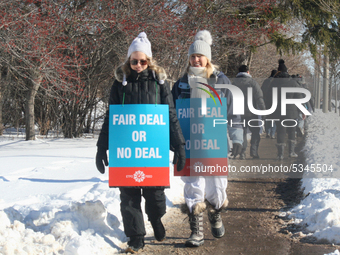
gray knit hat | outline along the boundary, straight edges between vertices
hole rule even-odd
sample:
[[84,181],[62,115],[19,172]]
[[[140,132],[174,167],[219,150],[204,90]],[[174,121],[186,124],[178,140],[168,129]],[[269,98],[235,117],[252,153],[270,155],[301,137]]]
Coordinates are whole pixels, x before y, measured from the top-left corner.
[[211,52],[212,38],[210,32],[206,30],[202,30],[197,33],[195,37],[195,41],[193,42],[189,48],[188,56],[190,57],[193,54],[199,54],[203,55],[209,59],[210,61],[211,59]]
[[141,32],[133,41],[129,47],[127,57],[130,57],[133,52],[137,51],[145,53],[147,57],[152,57],[151,44],[147,37],[146,33],[145,32]]

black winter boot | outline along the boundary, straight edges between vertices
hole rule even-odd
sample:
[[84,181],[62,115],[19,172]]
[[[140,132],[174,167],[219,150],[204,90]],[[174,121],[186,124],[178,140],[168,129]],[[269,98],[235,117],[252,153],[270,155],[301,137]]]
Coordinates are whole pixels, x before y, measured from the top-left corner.
[[284,143],[279,143],[281,144],[276,144],[278,152],[278,154],[277,159],[282,160],[283,160],[284,156],[284,147],[287,145]]
[[256,141],[252,143],[250,147],[250,156],[254,158],[254,159],[258,159],[260,158],[258,154],[259,141]]
[[289,150],[289,157],[293,157],[294,158],[298,157],[298,156],[295,152],[296,141],[294,140],[288,140]]
[[223,237],[225,233],[225,229],[221,218],[221,210],[209,209],[208,210],[208,218],[211,225],[211,231],[213,236],[217,238],[219,238]]
[[193,213],[190,213],[189,216],[190,227],[191,231],[192,231],[190,236],[185,243],[185,246],[188,247],[198,247],[204,244],[203,222],[203,213],[199,213],[198,215],[194,215]]
[[158,219],[150,221],[154,231],[154,235],[156,240],[159,241],[163,241],[165,238],[166,234],[164,226],[160,218],[158,218]]
[[139,235],[137,236],[131,236],[129,241],[128,242],[128,247],[125,251],[125,253],[136,253],[141,249],[143,249],[144,245],[144,236],[139,236]]
[[242,150],[240,154],[239,159],[243,160],[246,159],[246,155],[245,150],[242,149]]

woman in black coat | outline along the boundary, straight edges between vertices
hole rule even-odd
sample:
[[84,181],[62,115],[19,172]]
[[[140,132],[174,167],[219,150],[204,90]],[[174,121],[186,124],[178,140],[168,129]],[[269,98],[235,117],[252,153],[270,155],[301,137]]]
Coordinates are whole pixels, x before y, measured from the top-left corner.
[[[185,142],[177,116],[169,86],[165,80],[166,78],[165,70],[157,65],[152,58],[151,44],[143,31],[132,43],[129,48],[126,62],[116,70],[115,75],[116,79],[111,89],[110,95],[109,104],[169,104],[170,133],[170,146],[177,156],[178,160],[177,166],[177,170],[181,170],[185,164],[185,150],[184,146]],[[166,206],[166,201],[163,187],[120,187],[121,210],[125,235],[130,238],[126,252],[136,252],[144,247],[145,228],[141,206],[141,195],[145,200],[145,210],[154,231],[155,238],[159,241],[165,239],[165,230],[160,218],[165,214]],[[96,166],[101,173],[105,173],[105,168],[104,164],[108,166],[107,153],[108,147],[109,113],[107,112],[97,144]]]

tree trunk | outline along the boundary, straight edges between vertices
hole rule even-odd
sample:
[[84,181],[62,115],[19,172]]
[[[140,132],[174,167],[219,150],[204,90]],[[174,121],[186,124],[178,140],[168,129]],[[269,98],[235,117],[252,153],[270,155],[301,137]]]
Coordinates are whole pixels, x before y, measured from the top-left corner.
[[329,62],[328,53],[325,53],[324,58],[324,74],[323,91],[323,111],[324,113],[328,113],[329,93]]
[[318,56],[318,60],[316,64],[315,65],[316,74],[317,76],[316,80],[317,84],[316,99],[315,107],[316,109],[320,109],[322,107],[320,106],[321,100],[321,86],[320,82],[321,66],[319,65],[321,62],[321,53],[319,53]]
[[337,82],[335,78],[334,79],[335,94],[335,113],[337,113],[338,103],[337,88]]
[[250,70],[252,62],[253,56],[253,54],[250,50],[249,53],[247,61],[247,65]]
[[31,86],[29,86],[29,90],[27,94],[25,111],[26,119],[26,125],[25,130],[26,128],[26,140],[35,140],[35,126],[34,109],[35,97],[39,88],[41,83],[42,77],[41,75],[37,75],[36,78],[31,81]]
[[94,135],[95,131],[96,122],[97,114],[97,104],[95,104],[94,107],[94,115],[92,125],[92,132]]
[[3,92],[4,92],[3,85],[2,74],[0,71],[0,134],[2,137],[4,128],[3,125],[3,119],[2,114],[4,97]]

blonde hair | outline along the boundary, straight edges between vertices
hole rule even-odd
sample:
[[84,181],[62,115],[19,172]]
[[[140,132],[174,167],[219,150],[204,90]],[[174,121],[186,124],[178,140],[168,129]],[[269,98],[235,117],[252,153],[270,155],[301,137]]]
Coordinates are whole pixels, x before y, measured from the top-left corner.
[[[207,64],[205,68],[205,71],[208,79],[213,73],[215,69],[216,70],[220,67],[217,65],[212,64],[210,60],[207,57]],[[185,72],[188,73],[189,73],[189,69],[191,65],[190,64],[190,60],[188,60],[188,65]]]
[[[166,73],[165,69],[157,65],[157,63],[152,57],[148,57],[147,55],[148,68],[149,70],[154,71],[155,71],[156,74],[163,73],[165,76],[166,74]],[[132,70],[130,64],[130,58],[129,56],[123,64],[122,64],[121,68],[123,72],[126,76],[129,76]]]

